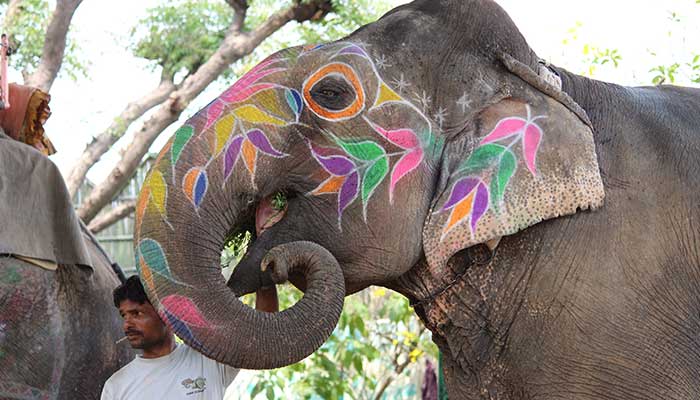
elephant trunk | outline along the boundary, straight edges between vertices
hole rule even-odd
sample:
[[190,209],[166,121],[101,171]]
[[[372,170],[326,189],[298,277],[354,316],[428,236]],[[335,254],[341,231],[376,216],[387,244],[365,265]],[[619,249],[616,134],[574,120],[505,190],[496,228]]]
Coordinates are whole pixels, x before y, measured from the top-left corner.
[[161,316],[187,344],[211,358],[239,368],[254,369],[276,368],[297,362],[315,351],[329,336],[337,323],[343,304],[345,291],[343,274],[336,260],[327,250],[316,244],[305,242],[294,242],[272,249],[261,264],[269,268],[276,283],[285,280],[289,272],[304,274],[308,287],[302,299],[291,308],[279,313],[259,312],[243,304],[227,286],[220,267],[221,250],[228,233],[237,230],[254,228],[255,208],[264,196],[275,191],[274,168],[257,169],[264,161],[249,165],[230,157],[236,138],[229,140],[228,148],[217,141],[218,130],[209,128],[205,114],[200,113],[191,118],[162,151],[142,188],[136,209],[136,264],[150,300]]

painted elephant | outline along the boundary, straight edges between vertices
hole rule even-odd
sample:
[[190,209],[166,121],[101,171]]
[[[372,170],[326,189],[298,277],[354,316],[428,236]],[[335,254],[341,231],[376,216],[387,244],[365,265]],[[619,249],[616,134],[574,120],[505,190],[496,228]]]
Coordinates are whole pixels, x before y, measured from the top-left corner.
[[[372,285],[384,285],[407,296],[444,354],[448,390],[452,399],[572,399],[688,399],[700,390],[700,274],[700,157],[700,90],[670,86],[630,88],[595,81],[543,64],[499,5],[487,0],[419,0],[394,10],[339,42],[287,49],[270,56],[183,125],[163,149],[142,190],[137,207],[137,263],[153,304],[184,340],[210,357],[244,368],[271,368],[296,362],[319,347],[335,326],[344,296]],[[287,279],[306,292],[300,303],[278,314],[259,313],[243,305],[236,296]],[[245,230],[258,234],[227,284],[220,275],[219,254],[226,237]],[[287,196],[284,208],[270,200],[279,192]]]
[[[8,136],[0,129],[0,241],[0,399],[95,399],[99,397],[102,386],[108,377],[134,357],[127,343],[115,345],[116,340],[123,336],[120,318],[113,305],[111,292],[123,278],[118,266],[112,264],[95,239],[79,221],[75,214],[58,168],[42,153],[19,141],[19,136],[10,131]],[[46,139],[36,141],[42,149],[50,148]],[[19,106],[17,96],[13,96],[13,109]],[[43,138],[43,131],[35,138]]]

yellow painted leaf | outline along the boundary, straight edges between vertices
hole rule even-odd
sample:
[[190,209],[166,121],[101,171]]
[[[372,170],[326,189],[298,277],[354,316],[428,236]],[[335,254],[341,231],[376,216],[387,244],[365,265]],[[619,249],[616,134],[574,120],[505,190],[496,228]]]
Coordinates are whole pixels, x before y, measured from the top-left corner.
[[234,115],[242,120],[252,123],[257,124],[269,124],[278,126],[282,126],[286,125],[286,122],[281,120],[266,113],[261,110],[257,107],[253,105],[247,104],[249,105],[244,105],[238,108],[233,111]]

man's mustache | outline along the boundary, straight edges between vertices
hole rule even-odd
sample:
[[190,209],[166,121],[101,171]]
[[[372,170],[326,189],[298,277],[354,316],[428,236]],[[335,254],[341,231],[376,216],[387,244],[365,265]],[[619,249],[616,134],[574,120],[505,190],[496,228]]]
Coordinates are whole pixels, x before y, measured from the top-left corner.
[[125,336],[127,336],[131,334],[140,335],[142,335],[142,332],[135,330],[127,330],[124,332]]

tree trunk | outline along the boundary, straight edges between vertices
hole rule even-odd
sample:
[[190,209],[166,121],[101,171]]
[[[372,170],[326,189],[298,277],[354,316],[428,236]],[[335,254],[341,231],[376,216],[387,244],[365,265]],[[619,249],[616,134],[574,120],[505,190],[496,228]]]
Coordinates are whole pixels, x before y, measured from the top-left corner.
[[241,26],[235,20],[222,43],[215,53],[192,75],[185,80],[180,88],[173,92],[170,97],[140,129],[118,163],[107,178],[97,186],[85,200],[78,210],[78,214],[85,223],[89,223],[97,214],[119,191],[133,175],[141,160],[160,133],[171,124],[177,120],[186,106],[225,70],[232,63],[249,54],[265,39],[292,20],[300,22],[313,19],[319,19],[332,9],[331,0],[316,0],[309,3],[298,3],[274,14],[252,32],[242,32],[236,28]]
[[158,87],[140,99],[136,101],[129,103],[119,116],[115,118],[111,125],[104,131],[94,138],[87,146],[83,153],[71,169],[66,180],[66,184],[71,198],[77,193],[88,171],[125,133],[130,125],[137,119],[144,115],[147,111],[166,100],[177,88],[171,78],[164,78]]
[[66,44],[66,39],[72,18],[77,8],[83,0],[58,0],[49,24],[47,28],[41,61],[36,71],[26,78],[25,84],[36,87],[48,93],[60,69],[63,60]]
[[122,203],[117,206],[104,215],[101,215],[91,221],[88,228],[93,234],[96,234],[107,228],[113,224],[131,214],[136,209],[136,200],[130,200]]

